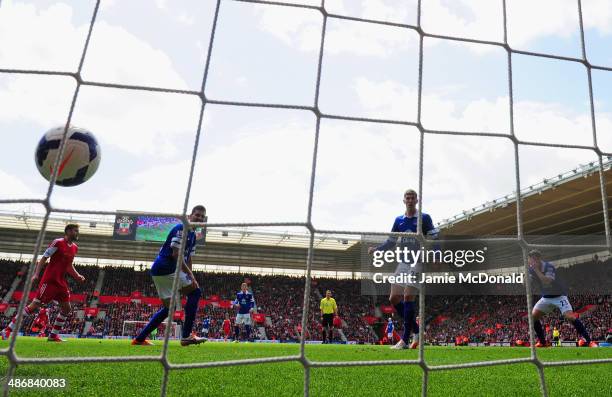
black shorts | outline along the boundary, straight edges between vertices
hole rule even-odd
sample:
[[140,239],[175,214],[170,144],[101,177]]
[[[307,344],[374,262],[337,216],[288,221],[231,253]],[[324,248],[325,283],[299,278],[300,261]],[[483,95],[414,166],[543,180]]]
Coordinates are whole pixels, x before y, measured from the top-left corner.
[[323,314],[322,325],[324,327],[332,327],[333,325],[333,319],[334,315],[331,313],[329,314]]
[[553,337],[553,341],[556,342],[560,341],[559,340],[559,337]]

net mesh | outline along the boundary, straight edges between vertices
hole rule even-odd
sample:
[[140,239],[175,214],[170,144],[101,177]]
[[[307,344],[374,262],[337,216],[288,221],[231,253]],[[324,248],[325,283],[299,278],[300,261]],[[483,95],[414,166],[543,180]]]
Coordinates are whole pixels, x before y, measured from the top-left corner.
[[[100,5],[98,0],[95,5],[77,72],[11,69],[0,69],[0,73],[63,76],[75,78],[76,84],[65,126],[64,138],[70,124],[80,89],[83,85],[145,91],[173,93],[197,96],[201,101],[198,124],[182,214],[160,213],[146,213],[153,216],[171,216],[181,218],[185,228],[189,226],[187,211],[204,111],[207,104],[285,109],[298,109],[312,111],[316,117],[316,125],[306,222],[238,223],[208,224],[208,226],[299,226],[307,228],[310,232],[301,327],[303,336],[307,329],[315,233],[371,234],[376,236],[380,233],[317,229],[311,221],[320,126],[322,118],[414,126],[420,131],[418,195],[422,198],[423,184],[423,160],[426,134],[467,135],[507,138],[513,143],[516,182],[517,230],[516,239],[523,249],[524,271],[528,271],[526,256],[529,249],[543,246],[528,243],[523,232],[523,224],[519,166],[519,145],[583,149],[591,150],[597,155],[606,242],[598,248],[611,250],[610,224],[606,195],[603,157],[612,155],[601,150],[597,143],[597,137],[592,78],[593,70],[612,71],[610,67],[591,64],[587,59],[581,0],[576,0],[582,56],[578,58],[514,49],[508,44],[507,11],[506,0],[502,0],[503,12],[503,42],[490,41],[428,33],[421,27],[422,0],[417,3],[416,25],[361,18],[331,13],[325,9],[325,0],[318,6],[259,0],[222,0],[315,10],[321,13],[323,20],[321,39],[319,45],[314,106],[301,106],[267,103],[224,101],[206,97],[205,91],[216,30],[218,25],[221,0],[216,1],[214,16],[201,87],[198,91],[86,81],[80,77]],[[415,122],[378,118],[355,117],[337,114],[324,114],[318,106],[327,23],[330,18],[397,27],[414,31],[419,35],[417,118]],[[474,131],[433,130],[425,128],[421,122],[423,67],[423,38],[435,38],[460,42],[498,46],[507,52],[510,127],[509,134]],[[591,125],[593,137],[593,146],[549,143],[519,140],[514,133],[514,105],[512,59],[513,54],[519,54],[584,64],[587,74]],[[424,342],[419,345],[418,360],[350,361],[319,362],[307,359],[305,348],[305,337],[301,338],[299,355],[183,364],[170,363],[168,356],[169,331],[165,333],[162,353],[158,356],[59,357],[53,358],[28,358],[18,356],[15,351],[17,332],[11,334],[9,347],[0,351],[10,361],[3,388],[4,396],[9,394],[9,382],[18,364],[46,364],[104,362],[160,362],[164,368],[161,395],[167,394],[169,372],[173,370],[298,361],[304,366],[304,395],[309,396],[311,368],[395,365],[416,365],[422,369],[422,396],[428,395],[429,373],[435,371],[527,363],[533,364],[538,370],[541,394],[548,396],[544,368],[558,366],[612,363],[612,358],[563,361],[543,361],[539,359],[534,342],[533,320],[530,310],[533,303],[529,278],[526,278],[526,294],[529,326],[530,356],[523,358],[444,365],[429,365],[425,359]],[[46,210],[42,226],[35,243],[34,257],[29,267],[24,289],[25,297],[32,288],[31,276],[37,255],[45,238],[46,227],[51,212],[115,215],[112,211],[78,210],[51,207],[50,200],[56,181],[59,162],[63,155],[65,145],[63,140],[56,162],[45,200],[20,199],[0,200],[0,204],[23,203],[43,204]],[[425,319],[425,294],[422,288],[419,297],[419,317]],[[18,309],[16,330],[21,326],[26,300],[21,300]],[[414,236],[423,241],[422,233],[396,233]],[[424,340],[424,327],[420,327],[420,340]],[[178,287],[177,276],[172,287],[176,293]],[[169,317],[165,325],[167,330],[171,328]],[[175,307],[175,294],[169,307]],[[419,216],[417,230],[422,230]],[[422,199],[417,206],[422,210]]]

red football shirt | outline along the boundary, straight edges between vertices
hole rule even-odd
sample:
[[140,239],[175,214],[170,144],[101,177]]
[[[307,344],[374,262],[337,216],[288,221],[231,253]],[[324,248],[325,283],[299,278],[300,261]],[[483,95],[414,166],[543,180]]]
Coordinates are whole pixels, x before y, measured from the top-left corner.
[[41,310],[36,318],[34,323],[38,325],[42,328],[46,327],[48,323],[48,314],[44,311]]
[[229,332],[231,325],[230,320],[225,319],[223,323],[223,329],[225,332]]
[[50,258],[40,282],[41,284],[46,283],[53,283],[62,286],[67,286],[65,275],[78,251],[78,246],[74,243],[68,243],[65,238],[58,238],[51,243],[43,255]]

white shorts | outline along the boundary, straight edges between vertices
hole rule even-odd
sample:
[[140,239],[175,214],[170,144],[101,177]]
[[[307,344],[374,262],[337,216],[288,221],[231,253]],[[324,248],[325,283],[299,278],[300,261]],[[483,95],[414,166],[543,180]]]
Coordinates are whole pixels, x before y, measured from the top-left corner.
[[552,311],[556,308],[560,310],[562,314],[573,310],[571,305],[566,295],[553,298],[545,298],[543,297],[535,304],[534,309],[538,310],[546,314],[550,313]]
[[[172,295],[172,289],[175,273],[159,276],[153,276],[153,280],[157,290],[160,299],[170,299]],[[185,287],[190,285],[192,281],[186,273],[181,271],[179,274],[179,282],[178,291]]]
[[387,333],[388,340],[389,338],[390,340],[393,336],[393,333]]
[[252,321],[250,313],[244,314],[240,314],[239,312],[236,317],[235,325],[240,325],[242,324],[247,325],[251,325],[252,323]]
[[405,263],[398,263],[394,275],[397,276],[401,274],[410,275],[414,275],[415,282],[410,282],[409,280],[405,280],[405,282],[397,282],[393,285],[398,285],[406,287],[410,287],[420,289],[421,285],[419,281],[421,277],[422,265],[417,263],[414,267],[409,264]]

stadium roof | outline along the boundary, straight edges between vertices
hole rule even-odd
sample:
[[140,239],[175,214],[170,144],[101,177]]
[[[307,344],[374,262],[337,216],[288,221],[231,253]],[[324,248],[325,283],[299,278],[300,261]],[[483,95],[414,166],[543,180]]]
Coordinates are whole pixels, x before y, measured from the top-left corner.
[[[524,232],[528,235],[600,235],[604,233],[604,225],[598,165],[590,163],[522,190]],[[193,263],[250,267],[259,267],[301,270],[305,269],[309,234],[292,231],[278,232],[229,228],[211,229],[207,232],[207,249],[196,252]],[[114,218],[97,216],[81,216],[77,218],[61,214],[53,214],[48,223],[48,230],[51,235],[62,233],[65,225],[70,222],[78,222],[81,226],[80,250],[79,255],[83,257],[140,261],[150,261],[157,253],[160,243],[148,242],[120,241],[112,240]],[[513,194],[487,203],[444,221],[440,226],[445,236],[491,236],[516,235],[517,229],[516,214],[516,199]],[[353,236],[317,235],[315,239],[315,254],[313,258],[313,270],[359,272],[363,245]],[[27,211],[9,212],[0,212],[0,252],[28,254],[32,252],[44,216]],[[612,190],[612,161],[607,160],[604,170],[609,207]]]
[[[544,179],[541,183],[527,187],[521,191],[523,207],[523,226],[525,235],[596,235],[605,233],[602,196],[600,185],[599,165],[595,162],[576,168],[552,178]],[[516,195],[512,194],[471,209],[444,221],[441,227],[445,235],[486,235],[490,236],[517,235]],[[609,212],[612,193],[612,160],[608,159],[604,164],[604,174]]]
[[[260,267],[305,270],[310,234],[293,230],[287,231],[268,231],[233,228],[209,228],[206,238],[206,249],[197,251],[193,259],[194,263],[233,266]],[[127,241],[112,240],[114,218],[97,216],[73,216],[52,214],[47,225],[47,240],[58,234],[62,234],[66,223],[75,222],[80,224],[79,256],[86,258],[98,258],[149,262],[156,256],[159,249],[159,242]],[[45,216],[27,211],[18,212],[0,211],[0,252],[29,254],[33,252],[37,236]],[[313,270],[349,271],[359,271],[353,268],[357,262],[355,254],[358,243],[355,237],[317,234],[314,241],[315,253],[313,260]]]

